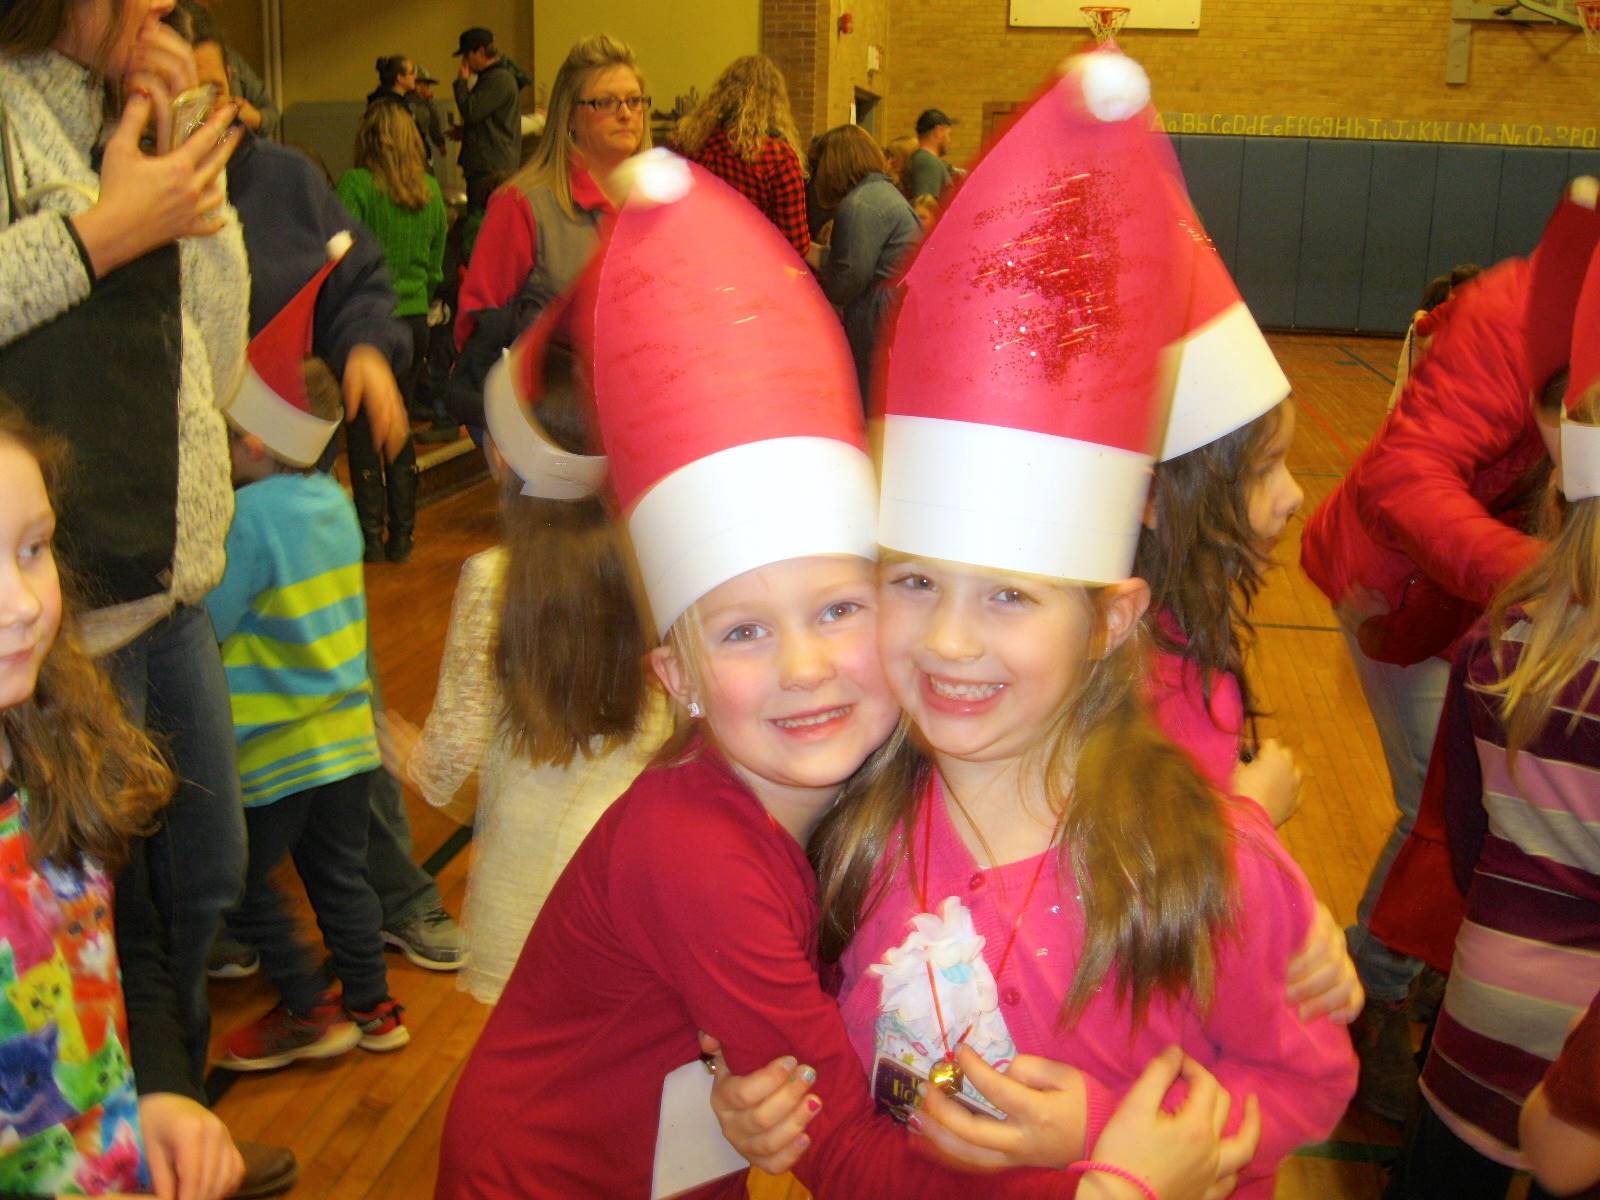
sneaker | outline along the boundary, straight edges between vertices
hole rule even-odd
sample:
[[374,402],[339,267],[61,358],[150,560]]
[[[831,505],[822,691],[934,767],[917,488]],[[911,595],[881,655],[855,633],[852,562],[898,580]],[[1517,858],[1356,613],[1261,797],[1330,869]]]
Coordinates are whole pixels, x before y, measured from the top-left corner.
[[1356,1102],[1380,1118],[1397,1123],[1406,1122],[1419,1097],[1418,1070],[1412,1040],[1408,1001],[1386,1002],[1369,997],[1365,1006],[1351,1027],[1351,1035],[1359,1061],[1359,1080]]
[[347,1018],[337,997],[326,993],[307,1014],[295,1014],[281,1004],[254,1023],[230,1034],[224,1042],[224,1052],[216,1065],[237,1071],[269,1070],[284,1066],[298,1060],[335,1057],[354,1049],[362,1038],[361,1031]]
[[402,1023],[403,1007],[391,997],[387,997],[371,1011],[346,1010],[347,1015],[360,1031],[359,1046],[369,1051],[382,1052],[397,1050],[410,1042],[409,1032]]
[[260,968],[259,953],[253,948],[235,940],[223,933],[217,939],[207,959],[206,972],[211,979],[228,980],[245,978],[256,974]]
[[425,969],[441,971],[457,971],[464,965],[467,957],[465,936],[454,920],[441,908],[436,908],[382,931],[381,936],[384,942],[401,950],[410,962]]

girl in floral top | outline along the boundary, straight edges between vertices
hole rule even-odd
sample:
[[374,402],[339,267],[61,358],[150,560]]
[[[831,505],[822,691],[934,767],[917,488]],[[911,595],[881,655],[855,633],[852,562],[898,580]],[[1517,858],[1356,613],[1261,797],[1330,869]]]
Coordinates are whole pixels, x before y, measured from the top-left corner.
[[146,830],[172,790],[173,778],[145,736],[124,718],[110,685],[81,649],[64,610],[52,545],[55,516],[44,481],[59,457],[9,410],[0,406],[0,1148],[0,1195],[109,1195],[153,1189],[172,1196],[181,1178],[185,1194],[209,1199],[233,1192],[243,1167],[222,1123],[191,1099],[167,1093],[138,1096],[130,1061],[126,1014],[112,929],[110,872],[125,861],[129,838]]

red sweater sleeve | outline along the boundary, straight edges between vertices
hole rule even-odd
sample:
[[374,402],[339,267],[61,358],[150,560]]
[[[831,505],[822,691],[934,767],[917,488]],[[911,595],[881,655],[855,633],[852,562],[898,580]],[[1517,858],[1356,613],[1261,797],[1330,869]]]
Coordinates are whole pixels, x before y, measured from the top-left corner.
[[1356,1062],[1347,1031],[1323,1018],[1304,1023],[1285,998],[1287,963],[1304,942],[1316,901],[1305,878],[1265,823],[1249,818],[1235,818],[1238,889],[1235,933],[1218,944],[1216,989],[1206,1023],[1206,1038],[1216,1050],[1210,1057],[1194,1053],[1234,1099],[1229,1130],[1238,1127],[1246,1096],[1256,1095],[1261,1112],[1261,1138],[1256,1157],[1240,1172],[1240,1181],[1270,1178],[1282,1159],[1302,1144],[1324,1138],[1337,1124],[1356,1088]]
[[780,139],[773,138],[767,141],[767,215],[799,254],[804,255],[811,246],[806,204],[806,182],[794,150]]
[[1459,303],[1437,336],[1429,355],[1410,378],[1400,400],[1351,478],[1352,492],[1361,520],[1377,539],[1399,549],[1449,592],[1482,607],[1532,560],[1539,548],[1535,540],[1494,518],[1469,490],[1478,472],[1505,457],[1526,436],[1532,420],[1519,303],[1525,291],[1526,264],[1510,262],[1475,283],[1481,290],[1473,303]]
[[[813,960],[815,910],[793,863],[752,844],[752,828],[673,805],[660,805],[636,825],[612,859],[619,932],[677,991],[692,1022],[721,1039],[731,1069],[745,1074],[784,1054],[794,1054],[817,1070],[815,1089],[825,1106],[807,1130],[814,1142],[793,1171],[814,1194],[826,1196],[915,1195],[924,1200],[971,1200],[976,1178],[938,1165],[917,1150],[909,1134],[876,1110],[834,1000],[823,992]],[[1060,1172],[1016,1171],[982,1179],[983,1194],[999,1197],[1072,1196],[1076,1183]]]
[[515,296],[536,264],[537,236],[533,211],[525,195],[515,188],[501,188],[491,195],[473,250],[471,259],[461,284],[454,333],[457,349],[464,347],[476,324],[476,311],[504,306]]

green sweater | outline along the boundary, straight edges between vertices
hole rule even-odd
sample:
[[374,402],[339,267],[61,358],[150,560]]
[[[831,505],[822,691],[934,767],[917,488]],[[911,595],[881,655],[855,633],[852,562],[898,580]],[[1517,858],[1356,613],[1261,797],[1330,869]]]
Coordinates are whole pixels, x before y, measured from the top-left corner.
[[369,170],[355,167],[342,175],[337,186],[338,196],[349,213],[371,230],[383,249],[397,299],[395,314],[402,317],[427,313],[434,289],[443,278],[443,256],[446,228],[446,214],[438,182],[431,176],[425,177],[431,198],[419,211],[404,208],[379,191]]

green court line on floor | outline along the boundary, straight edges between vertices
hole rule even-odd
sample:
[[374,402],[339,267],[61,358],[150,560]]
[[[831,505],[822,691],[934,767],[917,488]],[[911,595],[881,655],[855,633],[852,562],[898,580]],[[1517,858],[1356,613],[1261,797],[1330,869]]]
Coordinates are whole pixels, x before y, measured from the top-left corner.
[[422,865],[424,870],[431,876],[436,876],[450,864],[454,859],[471,841],[473,834],[473,826],[467,825],[456,829]]
[[1397,1158],[1401,1148],[1397,1145],[1342,1141],[1326,1141],[1301,1147],[1293,1152],[1292,1157],[1364,1163],[1379,1165],[1389,1164]]
[[1343,344],[1339,344],[1339,349],[1351,357],[1352,363],[1342,365],[1360,365],[1378,377],[1391,386],[1394,382],[1394,376],[1373,365],[1355,351]]
[[1260,628],[1295,631],[1324,632],[1340,632],[1340,626],[1329,626],[1266,622],[1256,621],[1251,624],[1256,628]]

